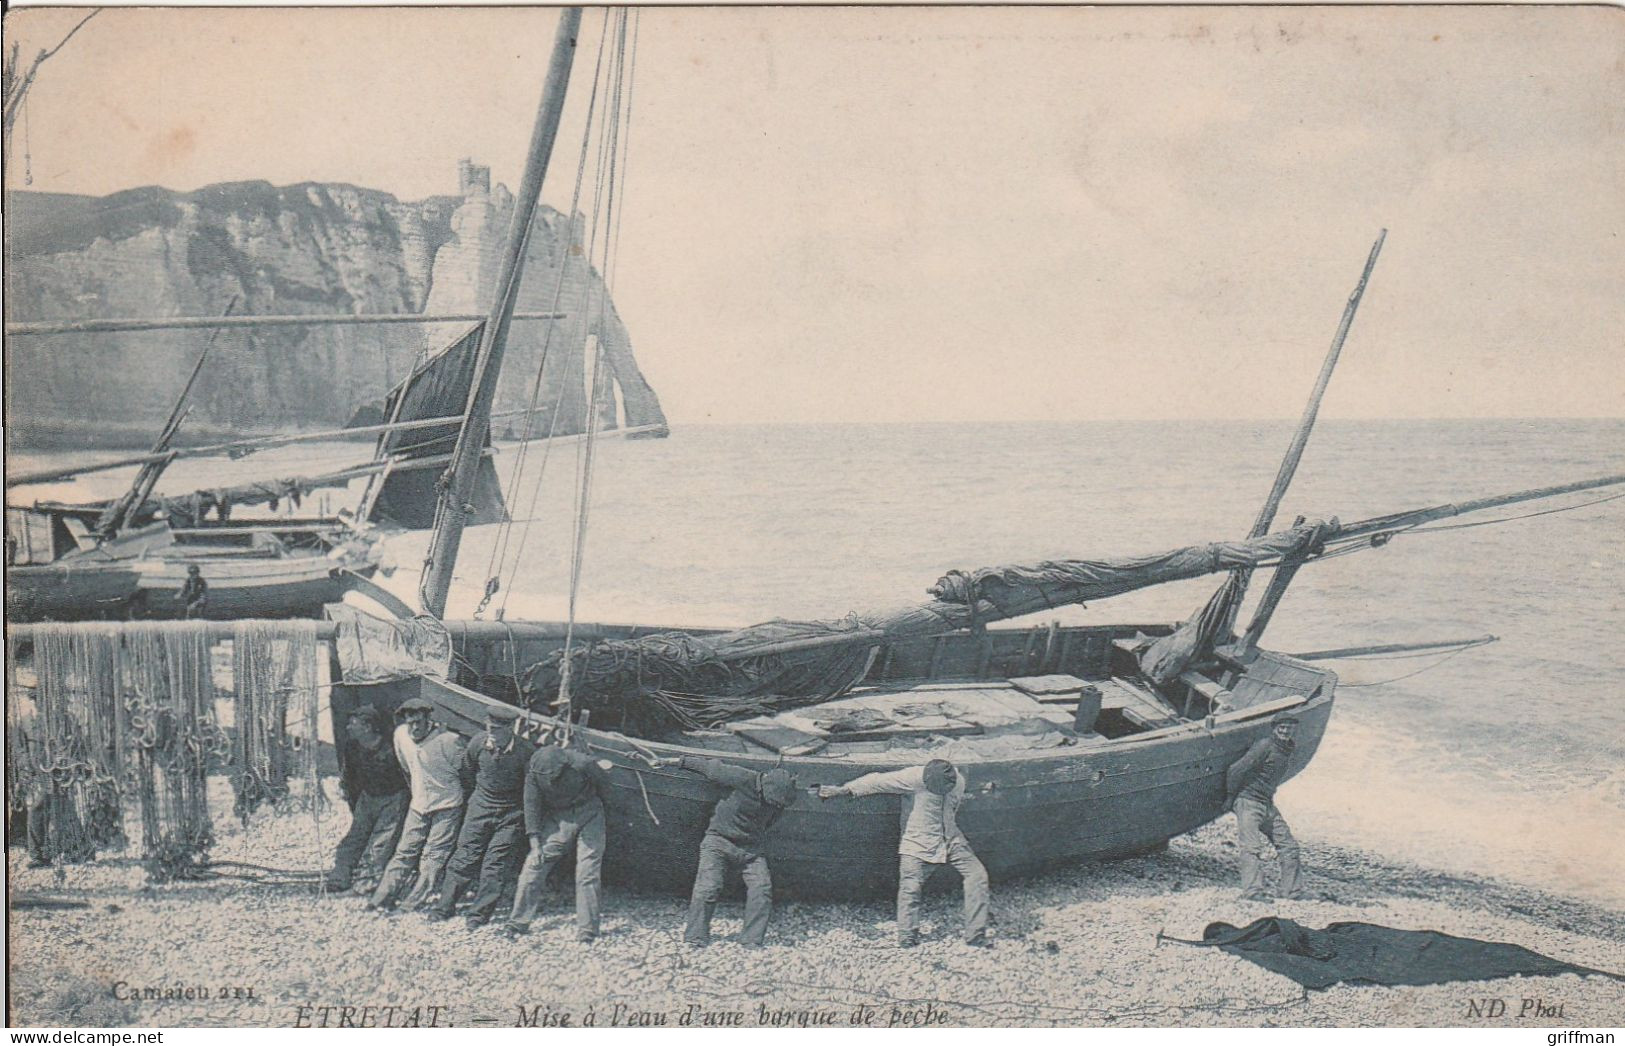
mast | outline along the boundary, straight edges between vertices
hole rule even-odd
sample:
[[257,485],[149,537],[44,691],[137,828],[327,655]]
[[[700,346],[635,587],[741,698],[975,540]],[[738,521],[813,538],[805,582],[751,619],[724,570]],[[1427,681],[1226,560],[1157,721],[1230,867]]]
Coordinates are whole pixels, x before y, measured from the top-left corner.
[[582,12],[577,6],[561,11],[547,75],[529,149],[528,158],[508,235],[508,242],[497,282],[497,295],[483,327],[465,419],[443,481],[443,490],[435,514],[435,529],[420,586],[422,610],[437,617],[443,616],[467,513],[489,429],[489,415],[501,368],[507,334],[521,280],[525,248],[556,136],[565,99]]
[[[1271,489],[1249,534],[1249,538],[1261,537],[1269,532],[1280,504],[1293,478],[1318,415],[1318,411],[1385,239],[1387,230],[1382,228],[1371,249],[1359,280],[1349,298],[1339,325],[1293,439],[1281,464]],[[1235,585],[1221,631],[1227,633],[1232,628],[1251,577],[1251,570],[1241,570],[1234,573]]]
[[[97,531],[105,537],[112,535],[128,525],[136,516],[174,456],[168,449],[190,411],[187,402],[218,335],[217,329],[205,344],[148,456],[126,494],[104,513],[97,523]],[[234,296],[223,311],[228,317],[238,299]]]
[[[1221,636],[1231,635],[1252,574],[1250,567],[1231,572],[1198,613],[1169,635],[1154,641],[1141,655],[1140,666],[1146,677],[1161,684],[1180,676],[1195,660],[1208,655]],[[1318,415],[1318,411],[1386,235],[1384,228],[1374,242],[1357,285],[1349,298],[1337,330],[1294,436],[1280,465],[1272,487],[1247,537],[1256,539],[1267,534],[1296,471]],[[1285,560],[1276,571],[1264,602],[1273,607],[1289,584],[1297,566]]]

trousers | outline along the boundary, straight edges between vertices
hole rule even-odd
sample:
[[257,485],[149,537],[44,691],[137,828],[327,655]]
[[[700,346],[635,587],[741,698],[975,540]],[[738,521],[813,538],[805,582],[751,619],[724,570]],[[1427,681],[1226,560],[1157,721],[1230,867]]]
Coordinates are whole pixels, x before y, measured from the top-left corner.
[[524,930],[539,916],[548,876],[575,844],[575,905],[578,936],[597,936],[600,925],[600,884],[606,837],[606,822],[602,803],[594,795],[566,809],[550,812],[543,828],[541,847],[530,851],[521,872],[509,923]]
[[765,857],[709,831],[701,842],[699,865],[692,892],[685,938],[689,943],[704,944],[710,941],[710,927],[715,907],[724,889],[727,876],[736,868],[740,871],[746,890],[743,931],[740,940],[746,947],[760,947],[764,942],[772,910],[772,882],[768,863]]
[[456,849],[446,868],[444,884],[437,910],[449,916],[470,884],[477,884],[474,898],[467,913],[472,919],[487,920],[495,910],[507,885],[511,881],[526,844],[522,810],[517,806],[506,808],[487,805],[476,798],[470,801],[457,840]]
[[[396,848],[371,899],[373,907],[393,907],[398,903],[409,911],[420,907],[438,885],[443,871],[452,854],[464,814],[463,806],[435,810],[426,814],[411,810],[407,813]],[[404,898],[399,896],[415,873],[416,880]]]
[[[967,842],[960,836],[949,843],[947,864],[952,866],[962,878],[964,913],[964,939],[971,942],[985,935],[988,920],[989,900],[989,882],[986,870]],[[939,866],[905,854],[900,856],[897,906],[898,938],[906,942],[916,934],[920,896],[932,870]]]
[[1298,894],[1301,874],[1299,847],[1282,815],[1274,804],[1246,798],[1238,798],[1233,806],[1238,828],[1239,857],[1243,896],[1263,897],[1265,890],[1262,860],[1267,856],[1266,839],[1273,844],[1280,863],[1280,874],[1277,896],[1291,898]]
[[333,870],[328,879],[329,889],[349,889],[358,867],[366,878],[381,874],[395,847],[409,800],[409,792],[402,791],[384,796],[361,793],[351,808],[352,818],[349,830],[336,847]]

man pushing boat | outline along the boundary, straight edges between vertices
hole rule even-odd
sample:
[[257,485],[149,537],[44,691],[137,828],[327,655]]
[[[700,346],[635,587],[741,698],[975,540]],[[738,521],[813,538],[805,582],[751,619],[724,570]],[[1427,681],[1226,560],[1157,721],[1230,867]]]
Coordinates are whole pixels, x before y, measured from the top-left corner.
[[514,903],[504,931],[513,936],[527,933],[540,911],[550,871],[575,847],[576,941],[590,944],[600,931],[600,876],[606,842],[606,820],[604,807],[605,773],[613,765],[606,760],[595,760],[580,750],[544,742],[529,759],[523,787],[523,818],[530,849],[518,882]]
[[716,805],[700,848],[699,865],[692,892],[685,942],[700,948],[709,944],[712,917],[730,871],[738,868],[747,890],[741,943],[748,948],[762,947],[772,911],[772,884],[769,865],[762,851],[766,833],[798,796],[798,785],[788,771],[777,768],[762,773],[728,765],[715,759],[689,756],[658,760],[659,767],[683,767],[731,790]]
[[902,812],[903,827],[899,844],[898,947],[914,947],[918,942],[918,910],[921,891],[935,866],[952,865],[962,878],[964,897],[964,941],[972,947],[990,947],[987,934],[989,892],[987,872],[958,826],[956,816],[965,794],[965,776],[948,760],[933,759],[921,766],[865,775],[840,786],[819,786],[820,799],[888,794],[907,795]]
[[1281,866],[1277,894],[1280,899],[1300,898],[1300,866],[1298,845],[1274,801],[1275,792],[1287,775],[1295,745],[1298,717],[1290,712],[1282,712],[1272,720],[1272,734],[1255,742],[1242,757],[1229,767],[1226,774],[1227,803],[1237,818],[1242,900],[1265,901],[1270,899],[1265,889],[1262,862],[1266,837],[1273,844]]
[[465,891],[473,884],[477,889],[466,914],[469,927],[481,926],[491,919],[508,884],[514,879],[526,842],[522,802],[526,771],[535,746],[517,736],[514,719],[508,714],[488,713],[485,731],[469,742],[461,768],[462,788],[467,799],[466,810],[453,857],[445,870],[440,900],[429,916],[433,922],[450,918]]

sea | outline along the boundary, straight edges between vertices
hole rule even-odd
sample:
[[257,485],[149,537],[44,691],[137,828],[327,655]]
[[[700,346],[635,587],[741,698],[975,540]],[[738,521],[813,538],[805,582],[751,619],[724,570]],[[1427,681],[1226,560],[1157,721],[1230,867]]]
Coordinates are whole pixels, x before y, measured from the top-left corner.
[[[564,444],[499,444],[496,458],[514,521],[467,532],[448,615],[560,619],[571,612],[572,561],[580,554],[573,612],[579,621],[731,626],[779,618],[822,618],[916,602],[945,570],[1151,552],[1246,535],[1269,488],[1294,421],[1169,421],[1064,423],[674,425],[668,440],[602,440]],[[1263,645],[1283,652],[1496,635],[1497,642],[1463,651],[1326,662],[1341,677],[1333,720],[1313,764],[1280,793],[1281,808],[1306,845],[1355,847],[1428,868],[1504,878],[1625,909],[1625,503],[1606,490],[1504,509],[1448,523],[1502,523],[1410,533],[1382,547],[1304,567],[1274,618]],[[1360,518],[1625,471],[1625,420],[1325,421],[1318,425],[1276,521]],[[159,489],[173,492],[269,475],[313,474],[367,457],[370,445],[341,443],[284,447],[234,461],[176,462]],[[1191,615],[1219,580],[1202,578],[1038,616],[1070,623],[1171,622]],[[412,602],[427,541],[422,533],[389,539],[384,584]],[[13,502],[31,497],[89,500],[121,491],[129,469],[8,492]],[[8,473],[87,459],[88,453],[10,453]],[[335,511],[360,491],[313,496]],[[478,608],[491,576],[500,586],[486,607]]]

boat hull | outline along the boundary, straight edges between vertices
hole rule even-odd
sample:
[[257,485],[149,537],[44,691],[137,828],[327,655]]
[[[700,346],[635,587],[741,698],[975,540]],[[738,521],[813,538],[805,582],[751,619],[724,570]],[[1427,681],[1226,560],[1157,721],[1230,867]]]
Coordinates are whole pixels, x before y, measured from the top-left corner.
[[106,620],[162,620],[183,618],[185,609],[179,595],[190,563],[198,563],[209,589],[204,619],[320,617],[323,605],[341,600],[349,584],[337,571],[339,567],[367,577],[376,570],[376,563],[312,556],[247,562],[217,561],[206,558],[134,560],[82,565],[76,560],[42,565],[10,567],[6,572],[6,611],[8,619],[17,622]]
[[[1314,755],[1329,720],[1336,676],[1274,654],[1262,654],[1254,670],[1262,677],[1249,692],[1245,671],[1234,689],[1244,708],[1088,747],[1069,747],[1004,758],[964,762],[969,791],[958,821],[993,879],[1006,879],[1065,864],[1123,856],[1154,849],[1225,814],[1224,771],[1256,741],[1269,735],[1273,714],[1289,706],[1300,714],[1299,741],[1289,773],[1299,773]],[[899,768],[905,763],[731,753],[628,738],[612,732],[581,728],[577,732],[595,754],[613,763],[609,778],[606,877],[637,888],[682,894],[692,886],[701,839],[722,790],[690,772],[652,767],[648,756],[701,755],[760,771],[783,765],[803,787],[843,784],[862,774]],[[895,795],[822,801],[805,794],[776,822],[765,847],[778,893],[811,899],[884,896],[895,890],[902,800]],[[470,735],[480,728],[487,710],[513,711],[511,705],[457,684],[417,678],[379,687],[336,687],[332,707],[336,718],[360,701],[388,706],[419,695],[437,706],[440,721]],[[924,651],[899,648],[876,660],[875,677],[929,662],[956,674],[966,663],[982,664],[984,676],[997,672],[1001,643],[1028,655],[1037,645],[1013,630],[992,639],[969,637]],[[1111,639],[1149,628],[1067,630],[1073,654],[1056,666],[1066,671],[1094,667],[1096,678],[1111,669]],[[1282,684],[1266,677],[1283,673],[1301,693],[1280,698]],[[481,654],[464,646],[464,658]]]

